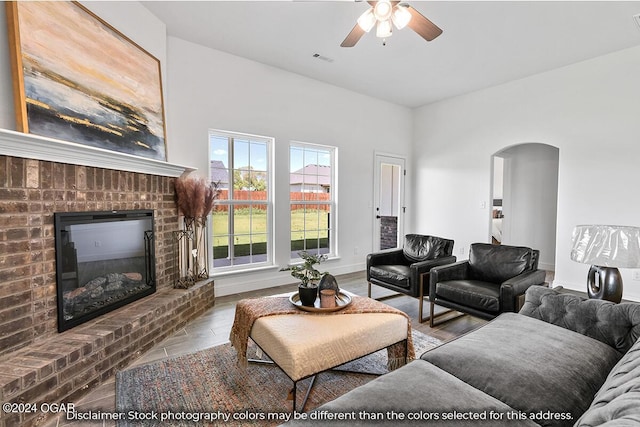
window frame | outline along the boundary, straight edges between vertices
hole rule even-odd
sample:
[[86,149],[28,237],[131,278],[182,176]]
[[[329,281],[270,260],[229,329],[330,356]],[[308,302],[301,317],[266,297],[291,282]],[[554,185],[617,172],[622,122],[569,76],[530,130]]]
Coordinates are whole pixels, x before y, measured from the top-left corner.
[[[213,210],[208,219],[208,232],[211,237],[209,264],[212,276],[240,271],[257,270],[274,266],[274,217],[273,213],[274,173],[274,166],[273,155],[275,138],[261,135],[215,129],[208,129],[208,158],[209,176],[211,177],[212,146],[211,141],[212,137],[227,138],[227,156],[229,179],[229,199],[216,199],[216,205],[228,205],[232,213],[235,205],[241,204],[260,205],[265,206],[267,218],[266,222],[266,260],[262,261],[214,267],[213,234]],[[248,200],[232,199],[235,167],[234,160],[234,142],[237,139],[247,140],[251,142],[260,142],[266,144],[266,173],[267,179],[266,200]],[[229,212],[228,229],[227,235],[230,241],[236,235],[232,233],[234,214]],[[232,244],[228,244],[229,255],[233,254]]]
[[[291,205],[308,205],[329,204],[331,211],[331,224],[328,229],[329,251],[326,255],[330,259],[334,259],[339,258],[338,247],[338,165],[338,147],[325,144],[312,143],[295,140],[289,142],[288,155],[288,165],[289,205],[289,218],[291,218]],[[291,152],[292,148],[318,150],[328,151],[330,156],[330,166],[331,170],[330,183],[330,200],[322,203],[318,200],[291,200],[291,182],[290,178],[291,174]],[[294,263],[298,262],[302,259],[297,256],[293,256],[293,251],[291,248],[291,236],[293,232],[291,228],[291,219],[289,219],[289,249],[291,256],[290,260]]]

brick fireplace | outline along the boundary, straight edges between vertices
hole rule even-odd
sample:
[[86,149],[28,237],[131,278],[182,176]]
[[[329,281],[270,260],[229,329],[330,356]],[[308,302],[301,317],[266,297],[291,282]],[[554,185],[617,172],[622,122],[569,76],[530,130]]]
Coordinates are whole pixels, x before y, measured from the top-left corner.
[[[153,173],[120,170],[40,159],[37,146],[51,141],[0,131],[0,402],[51,403],[72,402],[111,376],[154,345],[214,304],[213,281],[205,281],[188,290],[172,289],[176,278],[173,249],[173,233],[179,229],[179,220],[174,198],[173,184],[178,172],[171,170],[167,176]],[[62,333],[58,333],[57,324],[54,212],[80,212],[142,209],[154,211],[154,233],[156,293]],[[0,427],[12,425],[39,425],[43,419],[43,413],[18,417],[0,414]],[[81,149],[78,157],[82,163],[108,163],[117,153],[94,153],[89,149]],[[35,141],[34,159],[22,154],[25,139]],[[64,145],[58,151],[74,153],[75,147]],[[124,156],[123,164],[129,165],[138,161]],[[6,138],[18,148],[5,149]],[[19,155],[5,155],[13,150]],[[85,162],[82,157],[93,158]]]

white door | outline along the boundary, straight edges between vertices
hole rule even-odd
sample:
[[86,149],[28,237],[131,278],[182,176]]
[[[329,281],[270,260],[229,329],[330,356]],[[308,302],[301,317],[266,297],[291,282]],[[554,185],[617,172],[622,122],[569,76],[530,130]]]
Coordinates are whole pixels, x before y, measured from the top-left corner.
[[402,247],[404,234],[404,192],[405,170],[405,158],[398,156],[376,153],[375,158],[374,195],[374,230],[373,234],[374,251],[392,248]]

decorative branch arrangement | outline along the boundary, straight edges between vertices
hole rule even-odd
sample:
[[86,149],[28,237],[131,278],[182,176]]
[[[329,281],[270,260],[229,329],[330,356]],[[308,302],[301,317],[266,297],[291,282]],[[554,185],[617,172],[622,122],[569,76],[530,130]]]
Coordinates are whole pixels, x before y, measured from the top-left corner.
[[219,196],[218,183],[208,182],[205,178],[192,175],[178,177],[175,182],[175,189],[179,213],[189,218],[199,218],[206,217],[211,211],[213,207],[215,199]]
[[209,250],[208,235],[206,226],[208,217],[220,192],[218,188],[219,184],[210,182],[204,178],[192,175],[178,177],[175,182],[176,201],[179,213],[183,215],[184,229],[174,233],[175,247],[175,259],[180,274],[174,287],[181,288],[187,288],[193,285],[196,281],[208,278],[208,254]]

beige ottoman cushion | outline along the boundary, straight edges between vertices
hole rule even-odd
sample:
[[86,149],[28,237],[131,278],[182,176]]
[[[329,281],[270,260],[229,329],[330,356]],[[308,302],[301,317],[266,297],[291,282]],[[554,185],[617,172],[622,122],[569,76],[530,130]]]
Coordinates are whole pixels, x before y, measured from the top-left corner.
[[250,336],[291,379],[295,381],[337,366],[384,348],[407,338],[408,322],[404,316],[386,313],[345,314],[341,315],[278,315],[262,317],[256,320],[251,330]]

